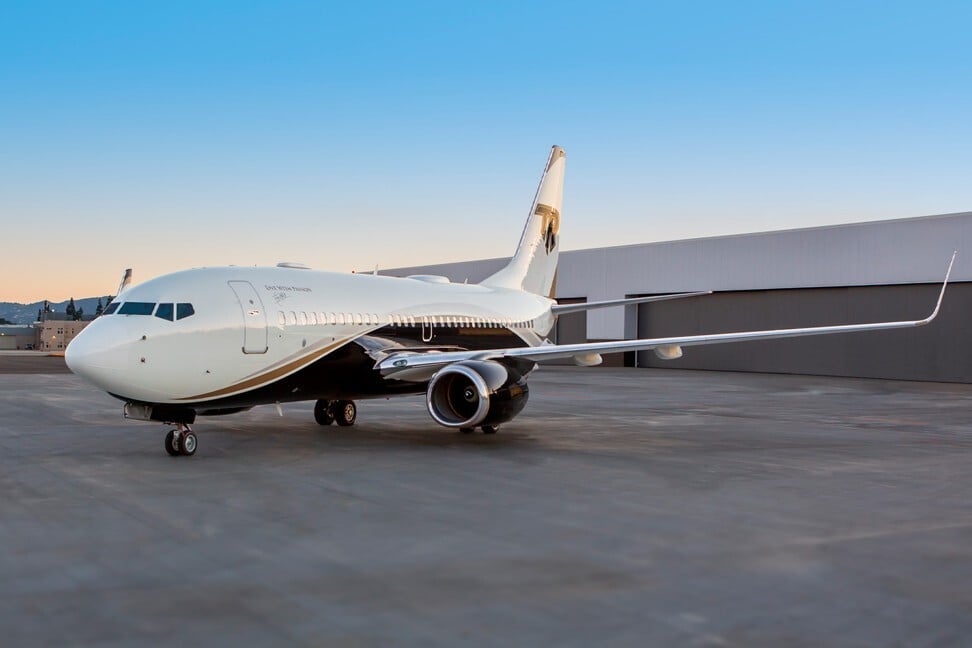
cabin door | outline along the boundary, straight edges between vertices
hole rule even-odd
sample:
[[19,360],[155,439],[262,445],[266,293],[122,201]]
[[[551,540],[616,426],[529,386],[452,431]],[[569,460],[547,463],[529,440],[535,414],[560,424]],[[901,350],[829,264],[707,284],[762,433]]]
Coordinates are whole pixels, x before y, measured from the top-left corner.
[[268,351],[268,343],[267,318],[260,298],[253,286],[248,281],[229,281],[228,283],[234,293],[241,308],[243,320],[243,342],[242,351],[246,354],[261,354]]

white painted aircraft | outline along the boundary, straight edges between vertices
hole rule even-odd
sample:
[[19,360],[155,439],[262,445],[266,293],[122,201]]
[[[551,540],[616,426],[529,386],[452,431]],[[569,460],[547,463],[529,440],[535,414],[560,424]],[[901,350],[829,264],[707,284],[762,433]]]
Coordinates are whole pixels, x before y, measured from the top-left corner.
[[521,412],[528,400],[527,375],[543,360],[567,357],[584,366],[598,365],[601,354],[653,349],[664,360],[680,357],[685,346],[921,326],[932,321],[940,310],[948,273],[933,312],[925,319],[834,326],[559,345],[545,339],[561,313],[707,294],[693,293],[560,305],[551,298],[555,286],[565,163],[564,149],[554,146],[550,155],[515,254],[503,269],[478,284],[457,284],[438,276],[397,277],[312,271],[301,264],[283,263],[274,268],[226,267],[186,270],[131,286],[128,273],[114,302],[67,347],[66,361],[71,370],[124,402],[125,417],[176,426],[165,435],[164,447],[170,455],[193,455],[198,442],[190,427],[197,416],[231,414],[262,404],[315,400],[314,416],[319,424],[354,425],[356,418],[355,400],[425,393],[428,411],[438,424],[468,432],[478,427],[489,434]]

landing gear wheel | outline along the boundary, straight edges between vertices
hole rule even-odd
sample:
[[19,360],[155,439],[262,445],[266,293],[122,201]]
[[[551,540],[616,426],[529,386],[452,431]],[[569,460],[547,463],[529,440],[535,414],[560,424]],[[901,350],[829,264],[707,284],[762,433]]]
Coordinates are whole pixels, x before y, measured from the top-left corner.
[[351,426],[355,423],[357,414],[356,409],[356,404],[352,401],[336,401],[333,408],[334,418],[336,422],[339,426]]
[[177,428],[167,432],[164,439],[164,447],[167,453],[171,456],[191,456],[195,454],[197,447],[197,438],[188,425],[183,423],[177,423]]
[[482,425],[482,432],[485,434],[494,434],[497,432],[498,428],[495,426],[488,425],[484,425],[483,427]]
[[314,407],[314,418],[317,423],[324,426],[332,424],[335,420],[333,402],[326,400],[317,400]]
[[195,454],[197,447],[197,439],[194,433],[188,431],[180,435],[179,444],[181,452],[184,456],[191,456]]
[[167,453],[171,456],[177,456],[181,454],[176,434],[177,430],[170,430],[166,435],[164,441],[164,446]]

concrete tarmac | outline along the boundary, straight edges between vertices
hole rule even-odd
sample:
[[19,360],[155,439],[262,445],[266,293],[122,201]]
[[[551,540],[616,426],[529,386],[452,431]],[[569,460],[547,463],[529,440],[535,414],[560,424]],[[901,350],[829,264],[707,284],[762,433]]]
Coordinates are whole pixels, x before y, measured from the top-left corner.
[[972,631],[972,386],[669,370],[543,368],[531,377],[531,401],[522,415],[492,436],[455,433],[432,424],[421,397],[361,403],[355,428],[321,427],[313,422],[311,403],[254,409],[246,414],[198,420],[199,451],[194,458],[170,457],[162,450],[163,426],[123,420],[120,403],[68,373],[23,373],[0,373],[0,644],[12,646],[119,645],[302,645],[933,646],[966,645]]

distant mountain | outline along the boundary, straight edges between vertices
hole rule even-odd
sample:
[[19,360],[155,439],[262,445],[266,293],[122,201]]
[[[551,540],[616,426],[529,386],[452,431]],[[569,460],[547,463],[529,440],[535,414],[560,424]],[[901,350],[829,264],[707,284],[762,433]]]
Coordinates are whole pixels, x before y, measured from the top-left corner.
[[[0,318],[4,318],[16,324],[30,324],[37,320],[37,311],[43,308],[44,302],[40,301],[30,304],[24,304],[9,302],[0,302]],[[92,315],[96,312],[99,296],[90,298],[75,299],[75,307],[83,309],[85,315]],[[52,310],[59,313],[64,312],[70,300],[50,304]],[[108,297],[100,297],[103,305],[107,305]]]

